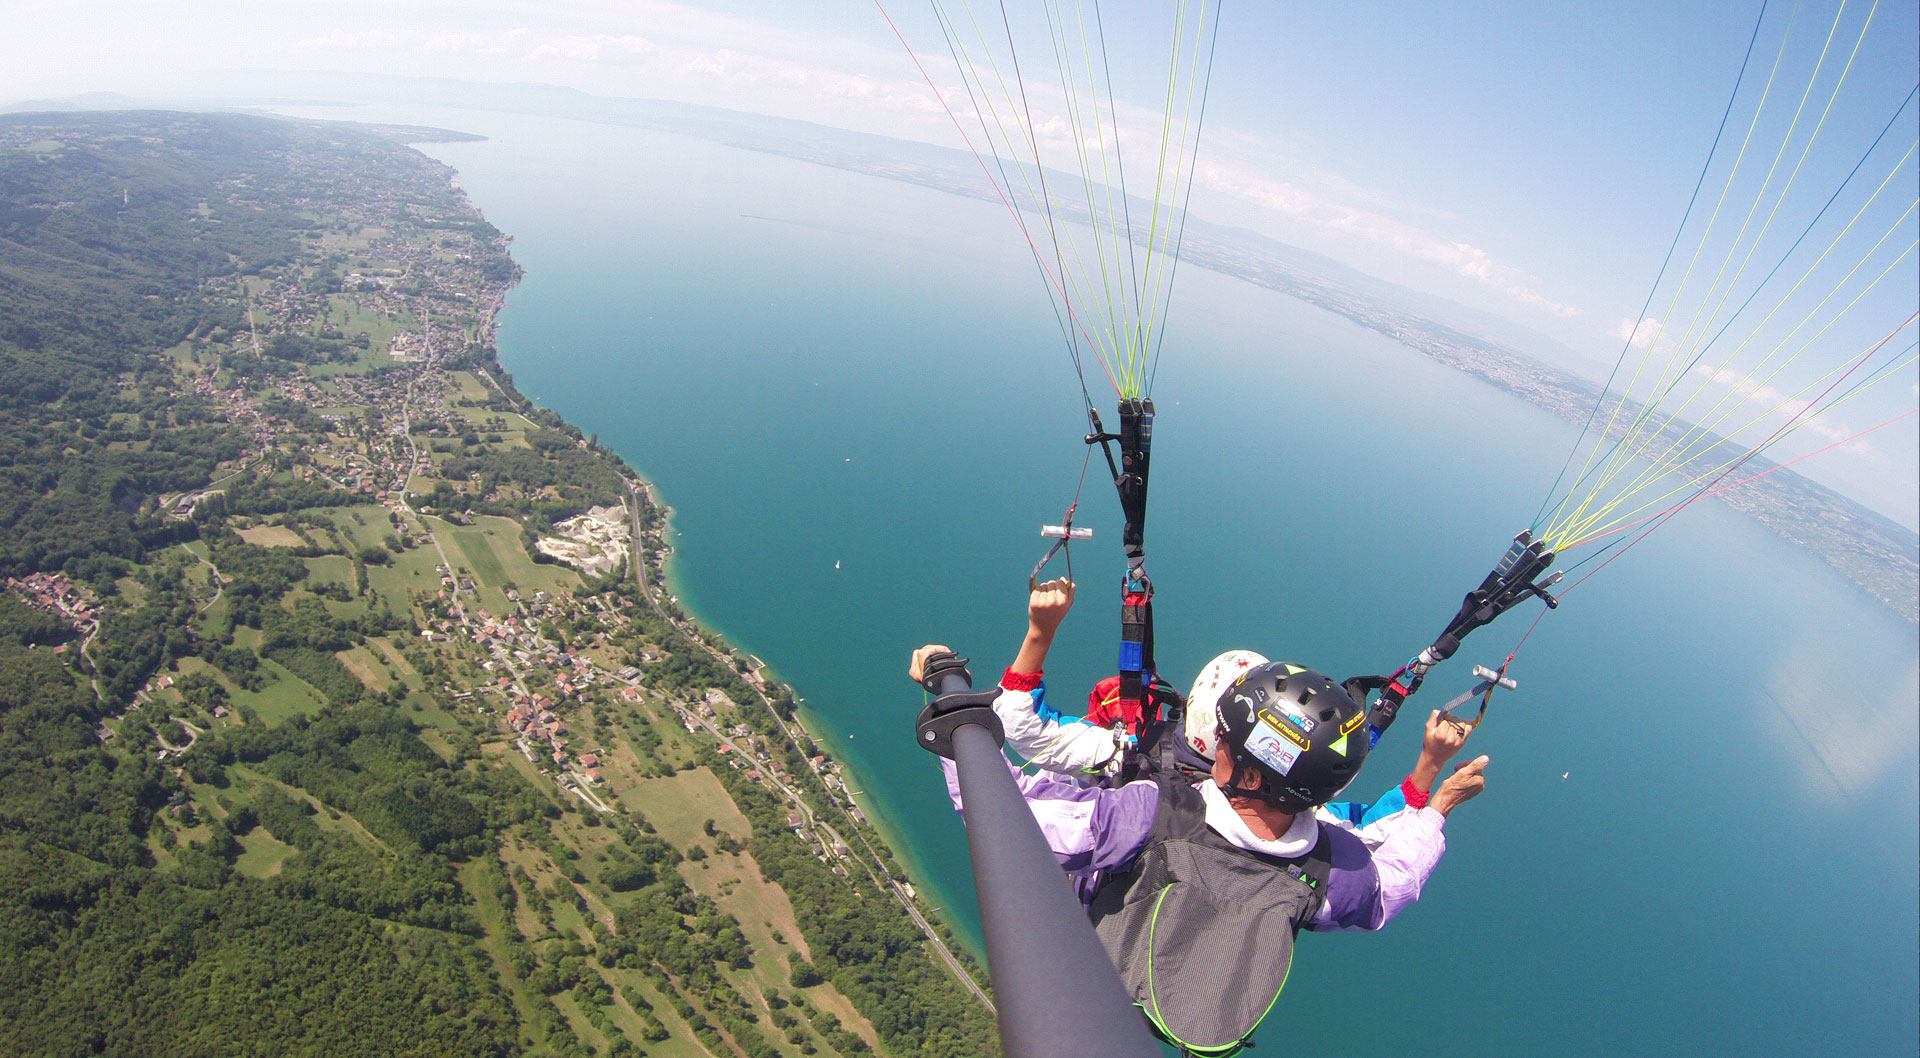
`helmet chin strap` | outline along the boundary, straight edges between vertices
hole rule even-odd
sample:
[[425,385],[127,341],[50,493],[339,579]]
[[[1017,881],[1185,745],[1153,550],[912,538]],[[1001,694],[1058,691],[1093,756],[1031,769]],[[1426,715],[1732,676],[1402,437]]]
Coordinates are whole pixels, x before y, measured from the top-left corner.
[[[1245,762],[1235,755],[1233,759],[1234,772],[1228,784],[1221,786],[1222,793],[1231,800],[1237,798],[1259,802],[1279,810],[1296,814],[1307,809],[1303,807],[1294,807],[1292,802],[1283,802],[1281,794],[1268,788],[1268,784],[1256,765]],[[1260,786],[1250,789],[1240,785],[1241,780],[1250,773],[1261,778]]]

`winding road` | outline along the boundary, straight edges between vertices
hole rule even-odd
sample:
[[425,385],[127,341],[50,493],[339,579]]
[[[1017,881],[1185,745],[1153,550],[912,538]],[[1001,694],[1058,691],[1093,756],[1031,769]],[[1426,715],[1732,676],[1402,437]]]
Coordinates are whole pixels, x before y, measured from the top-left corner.
[[[956,957],[899,884],[875,870],[879,855],[856,828],[854,834],[870,858],[852,857],[868,873],[876,886],[891,894],[911,918],[954,977],[991,1012],[997,1012],[990,997]],[[723,664],[730,664],[733,659],[704,640],[690,623],[681,623],[662,609],[647,584],[639,509],[639,493],[647,489],[644,482],[628,481],[635,575],[642,594],[657,615]],[[760,773],[793,804],[810,825],[823,831],[842,848],[852,847],[833,826],[820,820],[799,793],[773,777],[769,768]],[[781,716],[764,689],[758,668],[747,681],[796,751],[806,755],[801,742]],[[690,711],[688,715],[714,734],[723,744],[734,746],[717,727]]]

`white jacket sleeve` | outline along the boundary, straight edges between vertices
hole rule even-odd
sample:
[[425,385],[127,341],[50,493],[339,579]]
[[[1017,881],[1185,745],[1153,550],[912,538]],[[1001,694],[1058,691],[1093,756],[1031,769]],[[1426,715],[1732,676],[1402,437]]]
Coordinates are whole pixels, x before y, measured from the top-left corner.
[[1329,822],[1359,837],[1371,853],[1372,867],[1377,874],[1378,900],[1376,913],[1354,921],[1337,921],[1329,914],[1331,906],[1324,906],[1308,928],[1321,931],[1376,930],[1419,899],[1420,892],[1444,853],[1446,845],[1443,828],[1446,818],[1435,809],[1427,807],[1404,810],[1375,821],[1362,830],[1343,820]]
[[1069,774],[1084,774],[1098,772],[1114,759],[1118,752],[1118,743],[1113,732],[1075,717],[1062,716],[1044,705],[1044,685],[1037,683],[1032,690],[1002,688],[992,707],[1003,725],[1006,746],[1022,758],[1046,770]]

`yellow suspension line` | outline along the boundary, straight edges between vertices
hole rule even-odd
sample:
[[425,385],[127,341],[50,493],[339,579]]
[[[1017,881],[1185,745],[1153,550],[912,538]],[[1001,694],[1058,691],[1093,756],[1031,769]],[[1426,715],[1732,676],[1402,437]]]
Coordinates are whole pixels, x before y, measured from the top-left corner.
[[[1695,487],[1702,481],[1711,481],[1715,475],[1740,461],[1744,455],[1671,489],[1610,521],[1554,540],[1548,545],[1556,550],[1566,550],[1608,533],[1620,526],[1631,523],[1635,516],[1660,506],[1665,500]],[[1822,418],[1855,397],[1892,377],[1901,369],[1920,360],[1920,354],[1910,354],[1904,359],[1890,365],[1864,385],[1831,402],[1814,415],[1804,418],[1790,426],[1771,442],[1753,450],[1759,452],[1793,435],[1816,420]]]
[[[1739,150],[1705,228],[1669,304],[1620,398],[1600,431],[1575,482],[1585,479],[1606,439],[1612,435],[1620,413],[1625,409],[1642,373],[1659,345],[1667,323],[1682,298],[1715,227],[1742,166],[1786,54],[1798,13],[1796,6]],[[1575,494],[1570,490],[1556,510],[1550,524],[1559,524]],[[1641,423],[1637,414],[1623,435],[1630,438],[1637,433]],[[1584,501],[1570,516],[1584,518],[1586,505]],[[1619,453],[1617,444],[1608,457],[1609,462]],[[1641,320],[1632,323],[1636,330]]]
[[[1889,174],[1834,239],[1825,251],[1810,265],[1800,279],[1788,290],[1763,319],[1754,325],[1747,338],[1742,340],[1726,358],[1725,363],[1733,363],[1755,336],[1759,334],[1800,288],[1820,267],[1852,230],[1890,184],[1893,178],[1900,174],[1908,158],[1912,156],[1914,150],[1911,146],[1906,153],[1893,167]],[[1899,230],[1905,219],[1905,215],[1895,222],[1848,273],[1835,283],[1834,288],[1813,307],[1804,318],[1783,336],[1770,352],[1748,371],[1747,377],[1734,384],[1709,411],[1710,415],[1752,382],[1755,375],[1769,363],[1791,340],[1794,334],[1807,325],[1839,291],[1879,250],[1892,235]],[[1610,466],[1588,491],[1591,497],[1606,491],[1620,472],[1618,467]],[[1632,448],[1631,455],[1638,456],[1662,434],[1654,432],[1644,441]],[[1680,441],[1687,442],[1694,432],[1709,429],[1716,423],[1703,419],[1702,423],[1691,427]],[[1717,379],[1716,375],[1701,383],[1682,405],[1682,410],[1691,403],[1695,396],[1704,391],[1708,383]],[[1627,488],[1626,495],[1630,495],[1644,485],[1648,472],[1643,470],[1639,482]],[[1662,423],[1661,431],[1679,415],[1677,410]],[[1675,363],[1686,357],[1687,349],[1674,352]],[[1800,350],[1787,359],[1788,364],[1808,347],[1804,344]],[[1910,205],[1907,211],[1908,216],[1913,212],[1914,206]],[[1884,271],[1881,277],[1874,279],[1875,285],[1885,276]],[[1654,460],[1655,465],[1660,465],[1662,460]],[[1785,368],[1784,364],[1773,373]],[[1848,310],[1842,310],[1841,316]]]
[[[1600,509],[1570,527],[1550,527],[1549,535],[1556,538],[1582,537],[1590,534],[1590,529],[1598,520],[1603,519],[1629,497],[1645,488],[1649,484],[1660,476],[1660,471],[1670,467],[1676,467],[1715,449],[1730,439],[1724,437],[1697,453],[1685,454],[1674,460],[1663,459],[1652,469],[1641,474],[1636,485],[1617,495]],[[1911,254],[1916,247],[1920,247],[1920,239],[1910,246],[1877,276],[1843,309],[1818,332],[1808,338],[1796,352],[1772,374],[1758,384],[1763,387],[1790,363],[1801,355],[1842,319],[1856,305]],[[1806,391],[1832,375],[1851,362],[1851,359],[1838,367],[1831,369],[1817,380],[1805,386],[1792,396],[1783,399],[1780,403],[1758,415],[1745,426],[1738,428],[1743,430],[1777,411]],[[1837,287],[1813,311],[1814,313],[1837,293],[1840,287],[1866,264],[1866,258],[1835,286]],[[1704,432],[1712,430],[1741,406],[1737,403],[1734,408],[1723,414],[1719,418],[1704,426],[1697,426],[1693,429]],[[1752,374],[1735,388],[1736,393],[1752,382]],[[1811,320],[1811,314],[1789,333],[1789,337]],[[1898,223],[1890,231],[1882,238],[1881,243],[1900,227]],[[1902,220],[1914,213],[1914,208],[1910,206]],[[1878,249],[1880,244],[1876,244],[1874,250]]]
[[[1188,74],[1178,151],[1174,160],[1173,183],[1169,205],[1167,228],[1175,228],[1172,213],[1182,196],[1180,178],[1187,168],[1188,144],[1198,153],[1198,130],[1194,128],[1194,107],[1199,94],[1196,90],[1201,68],[1201,48],[1207,37],[1207,4],[1202,0],[1195,30],[1191,55],[1188,61]],[[1153,296],[1146,314],[1142,341],[1143,349],[1151,347],[1155,328],[1165,299],[1170,297],[1174,266],[1177,262],[1177,248],[1172,254],[1163,250],[1157,259],[1150,259],[1148,267],[1157,269],[1152,287]],[[1177,72],[1179,42],[1183,39],[1183,32],[1176,32],[1173,56],[1169,65]],[[1160,236],[1163,243],[1174,236],[1170,232]],[[1212,16],[1218,18],[1217,3]],[[1156,199],[1156,222],[1158,218],[1158,203]]]
[[[1738,359],[1741,353],[1804,284],[1814,273],[1878,199],[1890,184],[1894,176],[1899,175],[1908,159],[1912,157],[1915,149],[1911,146],[1904,156],[1895,164],[1887,177],[1861,207],[1823,253],[1810,265],[1805,273],[1782,297],[1761,321],[1754,325],[1748,336],[1739,343],[1723,362],[1732,363]],[[1751,383],[1755,375],[1768,364],[1801,328],[1805,326],[1854,274],[1866,264],[1892,234],[1899,230],[1902,221],[1896,221],[1874,246],[1863,255],[1859,263],[1810,311],[1807,316],[1781,339],[1770,352],[1749,370],[1746,378],[1733,385],[1708,412],[1710,416],[1722,405]],[[1674,421],[1711,382],[1717,380],[1718,376],[1714,375],[1703,381],[1667,419],[1662,428]],[[1703,418],[1701,424],[1692,427],[1682,439],[1681,444],[1689,441],[1694,431],[1711,428],[1712,424]],[[1613,480],[1613,475],[1606,475],[1595,488],[1603,488]],[[1650,446],[1650,442],[1636,448],[1634,454],[1638,455]],[[1675,353],[1676,361],[1686,355],[1685,349]],[[1913,206],[1909,206],[1907,213],[1913,213]]]
[[[1781,138],[1780,147],[1729,250],[1728,254],[1679,345],[1682,350],[1695,346],[1696,334],[1703,336],[1711,329],[1747,272],[1761,245],[1790,194],[1805,161],[1819,137],[1872,21],[1871,10],[1846,66],[1837,81],[1819,121],[1810,135],[1792,172],[1774,199],[1773,206],[1759,232],[1755,234],[1739,266],[1730,277],[1727,272],[1761,205],[1798,128],[1845,11],[1844,2],[1838,12],[1789,126]],[[1680,382],[1679,373],[1684,356],[1676,356],[1670,363],[1672,373],[1662,372],[1662,385],[1655,386],[1659,395],[1651,401],[1654,406],[1662,406],[1667,393]],[[1692,396],[1669,416],[1668,421],[1678,417],[1691,402]],[[1712,300],[1717,290],[1720,294],[1711,312],[1707,312],[1707,302]],[[1655,430],[1648,443],[1660,433]]]
[[[1054,248],[1056,253],[1055,272],[1060,274],[1050,276],[1070,318],[1085,324],[1074,311],[1075,302],[1071,294],[1068,276],[1059,257],[1057,234],[1047,208],[1045,191],[1036,191],[1033,185],[1035,174],[1029,172],[1020,151],[1020,138],[1008,132],[1006,122],[996,104],[997,97],[1007,99],[1008,109],[1012,110],[1012,97],[1006,90],[1005,78],[970,6],[963,1],[961,5],[981,42],[981,50],[1002,90],[999,97],[987,90],[987,85],[958,31],[959,27],[939,0],[933,0],[937,15],[947,25],[949,42],[958,55],[961,77],[973,84],[976,113],[984,123],[990,116],[993,129],[998,131],[1000,138],[1027,195],[1025,204],[1016,199],[1015,220],[1025,233],[1026,223],[1019,215],[1020,209],[1029,206],[1046,221],[1049,235],[1054,238]],[[989,149],[999,160],[1006,161],[994,143],[990,133],[988,140]],[[983,105],[988,109],[981,115],[978,108]],[[1069,342],[1076,341],[1070,330]],[[1099,360],[1098,347],[1092,350]],[[1023,127],[1016,116],[1015,125]],[[1052,297],[1057,292],[1050,288],[1049,293]],[[1011,195],[1015,189],[1008,187]]]

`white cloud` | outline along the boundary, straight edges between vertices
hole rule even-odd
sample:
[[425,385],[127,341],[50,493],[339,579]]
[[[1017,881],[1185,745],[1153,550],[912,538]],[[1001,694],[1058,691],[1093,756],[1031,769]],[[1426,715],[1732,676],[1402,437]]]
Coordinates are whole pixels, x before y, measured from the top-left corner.
[[1776,642],[1776,661],[1756,686],[1771,709],[1756,701],[1755,719],[1790,765],[1789,773],[1799,780],[1801,791],[1845,804],[1871,800],[1899,776],[1903,758],[1910,754],[1916,733],[1915,690],[1920,684],[1920,668],[1909,664],[1904,671],[1882,673],[1847,695],[1832,696],[1804,674],[1820,670],[1851,653],[1843,637],[1827,635],[1824,630],[1808,628]]
[[501,32],[438,32],[427,37],[419,46],[426,51],[445,55],[490,58],[522,53],[530,31],[524,28],[516,28]]
[[657,45],[643,37],[632,34],[595,33],[588,35],[572,35],[553,38],[535,47],[530,54],[536,58],[548,57],[576,61],[600,63],[626,63],[644,61],[661,50]]
[[1607,332],[1611,337],[1627,343],[1635,348],[1646,349],[1652,346],[1663,325],[1659,319],[1652,317],[1645,317],[1636,324],[1630,319],[1621,319],[1616,326]]
[[299,38],[294,41],[296,50],[305,51],[328,50],[351,51],[384,51],[410,45],[416,39],[407,35],[387,30],[363,30],[333,30],[317,35]]
[[1551,298],[1536,289],[1536,280],[1519,269],[1499,262],[1479,247],[1442,236],[1423,227],[1286,180],[1279,180],[1227,163],[1207,161],[1199,165],[1196,182],[1211,191],[1250,203],[1330,232],[1336,232],[1485,285],[1517,303],[1564,318],[1579,315],[1579,309]]
[[[1812,401],[1793,396],[1777,388],[1755,380],[1751,375],[1730,369],[1700,364],[1692,372],[1702,379],[1702,386],[1711,385],[1741,398],[1760,414],[1750,425],[1769,433],[1791,422],[1795,432],[1803,431],[1828,443],[1841,441],[1859,432],[1855,428],[1827,417],[1819,411],[1806,415],[1814,406]],[[1871,457],[1879,454],[1869,441],[1862,439],[1840,446],[1838,451]]]
[[[849,103],[868,113],[924,115],[941,113],[941,106],[922,83],[882,80],[860,72],[725,48],[694,53],[682,60],[679,70],[723,84],[734,99],[760,98],[762,112],[770,100],[781,99],[795,104],[815,121],[828,118],[819,109],[828,105],[837,114],[844,114]],[[885,121],[876,127],[886,129]]]
[[688,72],[724,77],[729,75],[735,64],[731,61],[737,58],[733,52],[724,49],[715,52],[697,54],[688,59],[682,67]]

